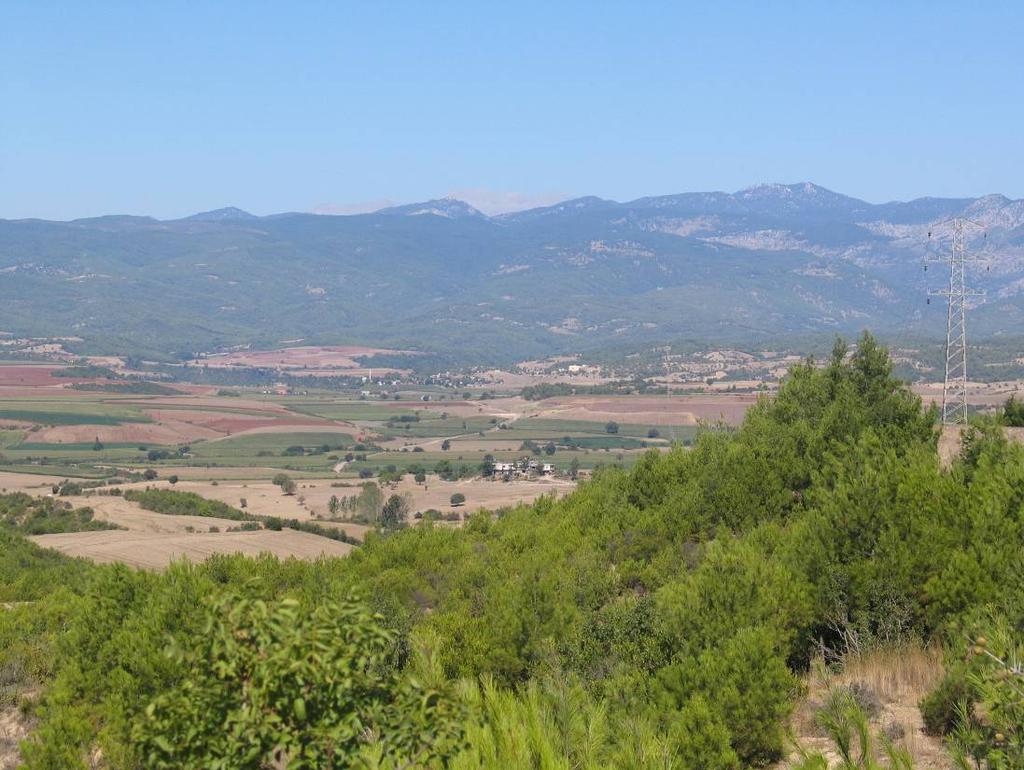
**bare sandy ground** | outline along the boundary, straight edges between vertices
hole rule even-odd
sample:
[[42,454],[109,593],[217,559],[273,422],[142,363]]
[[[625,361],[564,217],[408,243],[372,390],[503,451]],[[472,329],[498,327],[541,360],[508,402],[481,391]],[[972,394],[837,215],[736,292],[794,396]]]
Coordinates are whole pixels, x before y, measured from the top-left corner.
[[[127,529],[122,530],[44,535],[31,538],[38,544],[56,549],[73,556],[83,556],[99,562],[120,561],[133,566],[160,569],[179,557],[199,562],[214,553],[240,553],[252,555],[265,551],[280,557],[315,558],[321,555],[345,555],[353,546],[322,537],[292,530],[243,532],[227,532],[229,528],[238,527],[240,522],[227,519],[159,514],[145,509],[118,496],[90,495],[60,498],[76,506],[91,506],[97,519],[112,522]],[[241,496],[248,496],[258,503],[249,507],[252,513],[302,519],[311,519],[311,514],[298,503],[297,496],[286,497],[268,481],[252,489],[239,482],[233,487],[214,486],[210,483],[180,482],[176,488],[183,491],[194,491],[208,498],[217,499],[237,507]],[[51,494],[51,485],[63,480],[59,477],[0,472],[0,488],[41,496]],[[369,528],[356,524],[329,525],[342,529],[354,537],[362,539]],[[170,487],[167,481],[153,485]],[[145,487],[145,483],[125,486]],[[221,532],[209,532],[215,527]]]
[[[127,528],[122,530],[44,535],[31,538],[39,544],[59,550],[69,555],[86,557],[102,563],[117,561],[143,568],[162,568],[179,557],[199,562],[215,553],[239,553],[254,555],[265,551],[280,557],[315,558],[321,555],[345,555],[353,546],[325,538],[292,530],[243,532],[227,532],[229,528],[238,527],[240,522],[226,519],[161,514],[143,509],[136,504],[117,496],[91,495],[62,498],[76,506],[89,506],[95,511],[95,517]],[[6,473],[0,475],[8,490],[18,489],[40,495],[49,493],[49,483],[40,486],[40,477]],[[355,537],[364,537],[366,527],[346,524],[340,527]],[[50,476],[50,483],[59,479]],[[300,515],[288,518],[309,518]],[[237,505],[238,501],[224,500]],[[214,527],[220,532],[209,532]]]
[[[99,563],[121,562],[138,568],[161,569],[177,560],[202,561],[215,554],[237,553],[252,556],[267,552],[280,558],[295,557],[311,560],[321,556],[343,556],[350,552],[353,546],[326,538],[293,530],[180,534],[112,530],[104,531],[42,535],[30,538],[42,547],[53,548],[71,556],[88,558]],[[196,522],[205,521],[193,517]]]
[[[122,489],[153,487],[172,488],[165,477],[174,474],[181,478],[173,488],[179,491],[188,491],[238,507],[244,497],[249,512],[259,515],[303,519],[329,517],[328,503],[332,496],[344,497],[359,494],[361,482],[355,479],[322,478],[304,479],[296,477],[297,493],[288,497],[269,481],[278,471],[269,468],[212,469],[198,468],[165,468],[160,471],[165,478],[154,481],[120,485]],[[408,475],[399,484],[386,487],[384,493],[411,493],[415,510],[449,509],[451,495],[461,491],[468,499],[462,510],[473,511],[482,508],[494,509],[534,500],[541,495],[553,492],[563,495],[575,488],[575,482],[563,479],[544,478],[506,482],[477,479],[448,482],[430,474],[425,485],[418,484]],[[99,518],[107,518],[124,526],[131,526],[130,522],[120,517],[125,511],[134,510],[139,517],[159,516],[162,522],[169,517],[144,511],[118,497],[91,496],[66,498],[75,503],[94,507]],[[25,492],[36,495],[49,495],[53,486],[65,477],[4,472],[0,472],[0,489]],[[345,530],[360,540],[365,533],[365,528],[345,523]],[[184,517],[190,521],[184,523],[198,528],[212,520]],[[212,471],[219,476],[215,485],[209,476]]]
[[[969,404],[981,407],[992,407],[1001,406],[1012,394],[1019,400],[1024,398],[1024,382],[1014,380],[988,383],[968,382],[967,396]],[[943,382],[914,384],[912,391],[919,395],[926,406],[932,404],[941,405]]]
[[21,713],[17,705],[0,708],[0,770],[13,770],[20,765],[21,759],[19,747],[20,742],[28,738],[31,724]]
[[[859,657],[851,655],[840,672],[833,672],[816,663],[805,677],[806,695],[798,705],[791,719],[791,732],[805,750],[823,752],[832,767],[840,765],[835,747],[815,723],[815,714],[826,703],[830,691],[856,684],[867,698],[876,704],[875,712],[869,715],[873,735],[886,731],[895,736],[894,745],[907,751],[913,760],[913,766],[922,770],[950,770],[954,765],[940,738],[926,735],[918,703],[940,680],[943,673],[940,650],[910,648],[882,650]],[[799,758],[794,755],[777,767],[788,768],[798,764]]]
[[[938,451],[941,463],[946,467],[952,464],[960,452],[964,425],[944,425],[941,431],[938,446]],[[1012,427],[1004,427],[1004,431],[1008,439],[1013,442],[1024,444],[1024,428]]]
[[[341,498],[359,494],[362,482],[355,479],[296,479],[296,495],[285,495],[268,480],[222,480],[215,485],[208,481],[180,481],[174,488],[180,491],[188,491],[238,507],[243,497],[247,503],[246,511],[259,515],[303,519],[326,518],[330,516],[329,501],[333,495]],[[575,482],[563,479],[546,478],[506,482],[477,479],[448,482],[431,475],[425,484],[418,484],[408,474],[400,483],[383,487],[384,495],[410,493],[412,498],[413,509],[422,511],[431,508],[451,511],[450,498],[455,493],[465,494],[468,501],[459,510],[470,512],[483,508],[495,509],[532,501],[545,494],[555,493],[561,496],[575,489]],[[343,528],[351,535],[361,540],[367,529],[360,525],[345,523]],[[165,482],[151,482],[152,486],[168,488]],[[145,487],[146,483],[140,483],[132,486]]]
[[938,452],[941,462],[944,467],[951,465],[960,451],[961,438],[963,430],[963,426],[951,425],[945,425],[942,429],[938,443]]
[[[152,487],[194,493],[206,499],[218,500],[236,508],[241,508],[241,500],[246,499],[246,512],[261,516],[274,516],[289,519],[310,520],[319,515],[328,516],[328,502],[332,494],[345,495],[356,494],[360,491],[358,486],[349,489],[331,488],[329,479],[312,482],[298,481],[298,494],[288,496],[265,478],[251,481],[194,481],[182,480],[172,487],[166,480],[119,485],[120,489],[141,489]],[[123,526],[134,532],[143,533],[159,532],[170,533],[185,533],[190,528],[203,533],[213,526],[223,530],[232,527],[238,527],[240,522],[226,519],[161,514],[143,509],[136,503],[119,496],[96,495],[62,497],[76,506],[88,506],[93,508],[96,518]],[[330,524],[357,539],[363,539],[369,528],[359,523]],[[34,494],[46,494],[50,489],[37,487],[24,490]]]
[[[484,378],[495,387],[508,388],[520,388],[541,383],[562,383],[575,386],[590,386],[607,382],[612,379],[593,372],[576,374],[566,373],[547,373],[511,372],[503,370],[492,369],[482,372],[480,376]],[[527,364],[544,362],[523,362]]]
[[231,527],[238,527],[240,522],[228,519],[175,515],[166,515],[143,509],[137,504],[117,496],[71,496],[62,498],[76,507],[92,507],[96,519],[116,524],[136,533],[187,533],[190,529],[199,532],[205,532],[214,527],[223,531]]
[[[275,516],[285,518],[308,519],[313,517],[306,495],[306,485],[313,482],[295,479],[299,489],[296,495],[284,495],[279,487],[271,483],[270,479],[277,471],[272,471],[263,477],[249,480],[220,480],[215,484],[211,481],[181,479],[173,488],[166,480],[123,485],[124,489],[136,488],[141,489],[148,486],[184,492],[192,492],[208,499],[218,500],[236,508],[241,508],[241,502],[244,498],[247,504],[246,511],[260,516]],[[323,502],[324,514],[329,493]]]
[[[411,494],[414,502],[414,509],[422,511],[433,508],[444,512],[458,510],[468,513],[484,507],[491,510],[531,502],[547,493],[562,497],[575,489],[576,483],[567,479],[544,478],[533,480],[519,480],[507,482],[482,479],[472,479],[450,482],[442,481],[434,476],[429,476],[425,484],[418,484],[408,476],[398,484],[385,487],[385,494]],[[454,508],[450,505],[450,497],[456,493],[463,493],[467,499],[464,505]]]
[[536,402],[530,416],[556,419],[598,421],[603,422],[611,420],[636,424],[665,425],[696,425],[701,421],[723,420],[731,424],[739,424],[750,407],[756,403],[758,396],[750,394],[735,394],[723,395],[710,394],[689,396],[582,396],[558,397]]
[[[243,466],[207,467],[206,466],[161,466],[159,472],[162,478],[166,478],[172,475],[176,475],[183,480],[200,480],[209,481],[213,479],[220,480],[224,479],[245,481],[254,480],[266,480],[271,478],[277,473],[281,472],[279,468],[274,468],[267,466]],[[297,478],[301,477],[302,473],[292,473]]]
[[493,416],[503,420],[516,420],[520,418],[536,418],[606,422],[610,420],[635,424],[695,426],[699,421],[713,421],[721,419],[731,424],[739,424],[749,407],[757,402],[758,395],[747,393],[709,393],[697,395],[650,396],[561,396],[531,402],[517,396],[478,402],[473,401],[435,402],[428,404],[410,404],[407,408],[444,412],[461,417],[476,416]]
[[[360,346],[295,346],[276,350],[262,351],[242,351],[225,354],[209,356],[192,362],[194,364],[215,367],[240,366],[247,367],[266,367],[351,370],[360,369],[366,365],[355,360],[358,357],[372,357],[379,354],[410,353],[412,351],[400,351]],[[381,373],[395,371],[382,368],[374,370]]]
[[37,495],[49,494],[53,485],[61,482],[66,477],[9,472],[0,472],[0,492],[24,492]]

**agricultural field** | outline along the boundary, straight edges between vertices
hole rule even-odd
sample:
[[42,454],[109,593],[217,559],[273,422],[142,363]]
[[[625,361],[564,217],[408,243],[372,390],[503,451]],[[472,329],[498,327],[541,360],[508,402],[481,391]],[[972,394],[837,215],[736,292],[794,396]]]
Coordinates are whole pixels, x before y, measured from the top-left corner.
[[[306,389],[296,392],[233,385],[230,389],[176,382],[169,386],[124,379],[103,366],[70,366],[13,363],[0,366],[0,489],[49,496],[67,479],[77,486],[62,489],[62,499],[94,510],[96,519],[123,529],[38,536],[42,544],[99,561],[123,560],[139,566],[161,568],[175,558],[202,559],[212,553],[265,551],[304,558],[347,552],[351,545],[306,531],[238,531],[237,522],[155,513],[109,492],[151,488],[189,492],[259,517],[314,523],[360,543],[375,526],[374,513],[355,514],[355,501],[368,483],[379,490],[378,510],[389,497],[401,498],[408,524],[417,524],[425,515],[455,526],[476,510],[499,510],[547,496],[560,497],[575,488],[577,478],[608,464],[628,467],[647,451],[691,444],[703,428],[734,430],[758,394],[715,390],[688,394],[558,395],[531,401],[514,392],[407,384],[349,391]],[[1017,382],[975,385],[971,395],[979,407],[1000,402],[1017,389]],[[517,462],[525,457],[554,470],[488,477],[490,462]],[[301,368],[314,353],[299,348],[285,354],[286,365]],[[284,473],[295,487],[287,492],[272,480]],[[924,384],[916,389],[927,400],[942,392]],[[337,351],[331,365],[344,366],[344,351]]]
[[289,530],[277,532],[268,530],[231,532],[201,533],[188,532],[179,534],[126,532],[121,530],[67,533],[35,536],[31,539],[41,546],[55,549],[70,556],[83,557],[99,563],[118,562],[141,568],[156,569],[163,568],[178,560],[202,561],[214,554],[238,553],[253,556],[266,552],[282,558],[292,557],[312,559],[322,556],[339,556],[347,554],[353,546],[307,533]]
[[[602,465],[629,465],[645,451],[691,440],[697,431],[690,416],[682,416],[668,430],[667,408],[648,424],[630,418],[629,398],[604,397],[598,410],[587,399],[532,403],[512,394],[472,393],[433,387],[378,393],[305,390],[285,393],[254,387],[221,388],[176,382],[172,386],[128,380],[101,366],[0,365],[0,489],[51,497],[92,510],[96,519],[117,529],[35,535],[37,543],[99,562],[121,561],[143,568],[162,568],[175,559],[201,560],[214,553],[269,553],[302,558],[345,554],[353,545],[306,531],[241,530],[235,520],[151,512],[122,494],[147,488],[189,492],[245,512],[245,516],[314,523],[360,543],[375,525],[365,515],[336,514],[337,500],[356,499],[368,483],[380,490],[381,499],[402,498],[410,525],[426,514],[454,526],[479,509],[498,510],[546,496],[560,497],[576,487],[575,477]],[[554,467],[554,473],[490,479],[483,474],[488,462],[519,460],[525,456]],[[285,473],[296,487],[288,493],[271,480]],[[292,352],[288,364],[302,368],[304,354]]]
[[[108,385],[104,367],[14,363],[0,366],[0,470],[95,479],[154,470],[161,479],[173,475],[194,480],[268,479],[278,470],[301,478],[360,479],[408,469],[430,472],[445,461],[457,467],[478,467],[489,458],[505,462],[532,454],[564,475],[571,467],[586,471],[605,464],[631,465],[644,451],[691,443],[703,425],[736,427],[758,395],[709,389],[703,393],[663,395],[561,395],[530,402],[516,394],[475,389],[402,386],[349,392],[307,390],[283,394],[253,387],[218,388],[177,382],[151,395],[86,389]],[[206,364],[225,367],[271,361],[280,366],[300,368],[310,364],[346,368],[357,357],[384,350],[296,348],[281,351],[260,351],[203,360]],[[971,398],[981,407],[1001,402],[1020,386],[1016,383],[977,384]],[[933,384],[916,386],[926,402],[942,396]]]
[[360,346],[298,346],[274,350],[244,351],[204,356],[189,363],[193,365],[221,368],[271,367],[304,376],[345,376],[358,377],[388,374],[404,374],[408,371],[387,367],[372,368],[373,358],[378,355],[401,354],[414,355],[414,351],[400,351]]
[[[545,460],[563,470],[574,464],[583,470],[608,463],[630,464],[642,450],[693,439],[697,420],[692,416],[709,410],[698,404],[674,417],[679,400],[631,405],[632,397],[564,398],[532,403],[515,396],[468,400],[455,393],[381,398],[357,393],[303,391],[301,395],[269,393],[253,388],[235,388],[228,394],[215,388],[175,384],[174,395],[123,393],[79,389],[105,384],[102,378],[60,376],[56,366],[14,365],[0,367],[0,467],[26,472],[97,478],[119,471],[169,470],[209,478],[252,477],[254,469],[280,469],[303,477],[334,473],[342,478],[448,460],[476,466],[488,456],[506,460],[534,450],[533,444],[556,446]],[[727,418],[736,419],[740,405]]]

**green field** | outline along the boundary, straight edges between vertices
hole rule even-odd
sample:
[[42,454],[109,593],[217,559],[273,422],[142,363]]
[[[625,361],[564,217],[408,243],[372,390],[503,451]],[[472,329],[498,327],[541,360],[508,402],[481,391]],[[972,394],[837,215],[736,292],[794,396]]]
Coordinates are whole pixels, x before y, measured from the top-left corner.
[[291,411],[301,414],[335,420],[354,421],[384,422],[393,417],[415,414],[414,410],[397,406],[387,407],[388,402],[370,401],[325,401],[296,402],[290,401],[285,404]]
[[255,433],[193,444],[192,452],[196,457],[219,456],[247,456],[254,455],[262,451],[279,453],[292,446],[300,446],[310,449],[327,445],[334,451],[350,447],[354,442],[352,434],[340,431],[309,432],[295,431],[297,432]]
[[0,432],[0,446],[5,447],[15,444],[22,440],[25,435],[25,431],[16,429],[2,429]]
[[150,418],[142,414],[107,414],[95,412],[85,412],[66,410],[34,410],[0,407],[0,419],[43,425],[98,425],[107,426],[118,425],[128,422],[153,422]]
[[65,443],[23,442],[7,445],[14,449],[23,451],[44,452],[60,454],[81,452],[85,451],[94,452],[100,451],[105,452],[113,450],[129,450],[136,454],[141,450],[141,446],[135,443],[105,443],[102,450],[95,450],[95,442]]
[[[353,437],[347,432],[327,432],[258,433],[193,444],[191,456],[182,460],[168,461],[180,465],[201,466],[246,467],[269,466],[302,471],[329,471],[338,460],[339,453],[344,455],[354,444]],[[303,447],[304,454],[287,452],[297,447]]]
[[67,399],[42,398],[38,399],[0,399],[0,419],[46,425],[77,425],[81,424],[114,425],[125,423],[151,422],[152,420],[134,405],[112,402],[102,399],[71,398]]
[[495,430],[498,420],[486,417],[463,418],[452,416],[445,418],[432,414],[423,414],[418,422],[398,422],[375,424],[372,428],[388,438],[403,437],[416,438],[451,437],[471,433],[475,436],[481,431]]
[[[446,415],[443,403],[431,402],[430,408],[421,408],[418,403],[358,399],[336,395],[283,397],[243,391],[239,395],[277,405],[303,416],[356,423],[359,429],[326,426],[322,431],[263,432],[214,440],[194,440],[183,454],[180,446],[162,446],[151,443],[107,442],[48,443],[34,440],[34,431],[0,430],[1,462],[13,469],[62,475],[105,476],[124,468],[140,471],[151,466],[164,474],[172,467],[208,468],[212,479],[230,469],[275,468],[303,476],[330,475],[338,462],[355,453],[361,459],[348,463],[340,475],[351,478],[366,470],[376,475],[392,466],[401,470],[418,464],[431,470],[440,460],[478,468],[488,454],[503,461],[517,459],[532,451],[521,443],[531,441],[542,447],[552,442],[558,446],[553,455],[542,454],[537,458],[564,470],[574,462],[583,468],[612,463],[628,466],[649,448],[692,439],[698,429],[689,427],[661,427],[657,438],[648,438],[652,426],[620,422],[617,433],[608,433],[604,422],[525,417],[511,422],[493,414]],[[152,422],[143,409],[266,415],[261,409],[239,406],[223,397],[224,405],[203,400],[193,405],[188,398],[168,405],[157,399],[111,395],[83,397],[77,392],[74,397],[25,398],[0,400],[0,417],[40,425],[95,425],[97,429],[127,423]],[[442,451],[434,444],[431,451],[356,449],[356,431],[370,434],[369,443],[451,439],[451,451]],[[485,442],[470,450],[463,445],[470,441]],[[496,449],[486,445],[493,440],[496,446],[515,447]]]

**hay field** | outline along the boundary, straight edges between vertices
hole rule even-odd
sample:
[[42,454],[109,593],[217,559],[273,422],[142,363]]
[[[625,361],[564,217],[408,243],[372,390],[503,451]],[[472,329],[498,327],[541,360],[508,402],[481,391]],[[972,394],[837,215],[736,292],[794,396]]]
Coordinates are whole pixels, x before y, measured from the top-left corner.
[[[329,517],[329,502],[332,495],[340,498],[356,495],[360,492],[362,482],[357,479],[333,478],[296,479],[296,495],[284,495],[280,489],[267,480],[221,480],[217,482],[183,479],[172,487],[165,481],[121,485],[124,489],[152,487],[195,493],[205,498],[220,501],[237,508],[244,497],[247,504],[246,511],[255,515],[310,520]],[[561,496],[575,489],[576,483],[570,480],[544,477],[532,480],[498,481],[481,478],[445,481],[431,473],[424,484],[418,484],[408,475],[399,483],[383,485],[383,495],[410,494],[414,512],[433,508],[444,511],[457,510],[450,507],[450,497],[460,492],[466,496],[466,503],[457,509],[467,514],[482,508],[492,510],[534,500],[543,495],[553,493]],[[122,525],[122,519],[106,515],[107,500],[115,500],[124,505],[135,505],[116,498],[93,496],[82,499],[83,504],[92,505],[97,511],[97,516]],[[354,538],[363,539],[368,527],[347,522],[339,526]],[[186,524],[201,524],[209,520],[182,517],[190,520]]]
[[[293,530],[227,531],[239,527],[240,522],[221,518],[162,514],[144,509],[137,504],[118,496],[86,495],[60,498],[76,506],[91,506],[97,519],[111,522],[125,528],[120,530],[42,535],[31,538],[39,545],[103,563],[120,562],[141,568],[162,569],[173,561],[183,558],[199,562],[212,555],[237,553],[255,555],[266,552],[281,558],[313,559],[322,556],[342,556],[350,552],[353,546],[326,538]],[[344,525],[344,529],[354,536],[362,537],[366,530],[355,525]],[[25,487],[25,492],[41,494],[42,489]]]
[[[147,532],[112,530],[108,531],[57,534],[34,536],[32,540],[42,547],[53,548],[70,556],[87,558],[100,563],[122,563],[139,568],[162,569],[177,560],[202,561],[213,555],[238,553],[251,556],[268,553],[280,558],[295,557],[305,559],[313,559],[323,556],[343,556],[350,552],[353,546],[326,538],[293,530],[170,534],[162,532]],[[206,520],[187,516],[200,523]]]
[[[288,370],[293,374],[305,374],[313,376],[365,376],[371,373],[404,373],[405,370],[382,367],[378,368],[372,367],[372,358],[377,355],[398,354],[415,354],[411,351],[402,351],[362,346],[297,346],[273,350],[241,351],[204,357],[191,363],[213,367],[264,367]],[[357,358],[371,359],[361,363]]]
[[615,421],[656,426],[694,426],[703,421],[721,421],[738,426],[747,411],[758,399],[754,394],[731,394],[719,394],[668,396],[580,396],[554,397],[533,403],[532,416],[551,419],[603,422]]

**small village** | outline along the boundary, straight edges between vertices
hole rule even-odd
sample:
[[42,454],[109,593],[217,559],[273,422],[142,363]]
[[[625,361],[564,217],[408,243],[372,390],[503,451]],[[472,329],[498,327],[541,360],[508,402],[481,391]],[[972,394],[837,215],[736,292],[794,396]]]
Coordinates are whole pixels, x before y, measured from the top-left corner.
[[497,461],[493,463],[493,477],[507,481],[518,479],[553,475],[556,467],[551,463],[540,463],[534,458],[524,457],[514,461],[505,462]]

